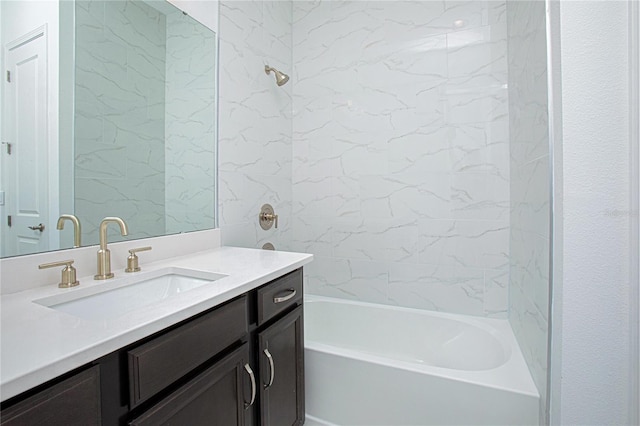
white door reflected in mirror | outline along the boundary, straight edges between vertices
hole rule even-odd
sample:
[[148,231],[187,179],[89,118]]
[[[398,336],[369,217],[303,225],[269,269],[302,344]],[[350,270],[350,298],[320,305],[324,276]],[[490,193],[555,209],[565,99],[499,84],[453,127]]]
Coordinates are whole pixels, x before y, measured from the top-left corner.
[[2,180],[5,197],[2,222],[2,257],[35,253],[49,250],[51,228],[41,224],[48,222],[49,191],[51,183],[48,174],[58,169],[49,171],[47,113],[48,75],[47,64],[47,27],[41,27],[35,31],[31,31],[5,44],[5,61],[6,71],[3,82],[4,92],[2,99],[3,121],[2,144]]

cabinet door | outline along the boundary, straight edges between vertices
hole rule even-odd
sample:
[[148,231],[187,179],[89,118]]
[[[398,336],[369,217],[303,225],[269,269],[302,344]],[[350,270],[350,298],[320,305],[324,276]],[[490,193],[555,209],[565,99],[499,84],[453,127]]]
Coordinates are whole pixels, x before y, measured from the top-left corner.
[[262,426],[280,426],[301,425],[304,421],[304,353],[303,328],[303,311],[301,306],[260,333],[258,339],[259,343],[260,393],[260,417]]
[[100,385],[99,380],[99,367],[95,366],[60,382],[24,400],[9,408],[2,411],[0,425],[5,426],[33,425],[68,426],[76,425],[80,426],[101,425]]
[[251,380],[245,367],[249,361],[249,346],[245,344],[209,368],[134,420],[129,423],[135,426],[181,425],[198,426],[210,425],[229,426],[244,426],[244,412],[251,399],[252,390],[250,384]]

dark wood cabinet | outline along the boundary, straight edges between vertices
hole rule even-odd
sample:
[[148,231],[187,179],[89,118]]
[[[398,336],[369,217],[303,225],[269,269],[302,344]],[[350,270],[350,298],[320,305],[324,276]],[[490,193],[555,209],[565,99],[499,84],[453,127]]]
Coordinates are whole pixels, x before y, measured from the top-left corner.
[[203,372],[155,405],[140,416],[130,422],[131,426],[183,425],[196,426],[244,426],[245,405],[250,403],[252,390],[246,390],[245,383],[250,381],[245,379],[247,372],[245,368],[249,361],[249,344],[245,344],[217,362]]
[[29,396],[9,408],[2,410],[0,424],[4,426],[57,425],[78,426],[84,426],[101,425],[101,413],[99,371],[99,366],[93,366]]
[[2,403],[0,426],[38,425],[57,426],[68,425],[141,426],[161,425],[280,426],[304,424],[304,358],[302,290],[302,269],[298,269],[234,299],[105,356],[95,361],[83,371],[50,382]]
[[135,407],[190,372],[247,335],[248,331],[248,314],[247,297],[243,296],[182,325],[128,351],[128,359],[130,398],[131,407]]
[[261,426],[283,426],[300,425],[304,423],[304,358],[303,335],[303,311],[301,305],[294,310],[258,334],[259,362],[261,383],[260,390],[260,412]]

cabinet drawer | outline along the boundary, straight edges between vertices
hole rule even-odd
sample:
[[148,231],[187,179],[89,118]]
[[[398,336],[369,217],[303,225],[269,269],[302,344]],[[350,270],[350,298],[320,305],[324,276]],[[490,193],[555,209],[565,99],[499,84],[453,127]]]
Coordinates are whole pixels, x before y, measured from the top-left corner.
[[258,316],[258,325],[261,325],[280,313],[292,306],[301,303],[303,296],[303,286],[302,269],[298,269],[284,276],[273,281],[257,290]]
[[189,372],[233,343],[244,337],[248,333],[247,297],[243,296],[202,316],[156,338],[140,346],[128,351],[128,359],[130,402],[132,408],[152,396]]

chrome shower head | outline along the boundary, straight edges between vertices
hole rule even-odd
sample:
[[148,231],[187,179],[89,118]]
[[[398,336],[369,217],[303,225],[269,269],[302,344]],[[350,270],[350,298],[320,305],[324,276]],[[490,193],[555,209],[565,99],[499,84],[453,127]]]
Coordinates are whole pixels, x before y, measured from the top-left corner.
[[288,82],[289,78],[289,76],[281,72],[276,69],[269,66],[270,65],[265,65],[265,73],[269,75],[272,70],[274,72],[276,79],[276,85],[281,86]]

